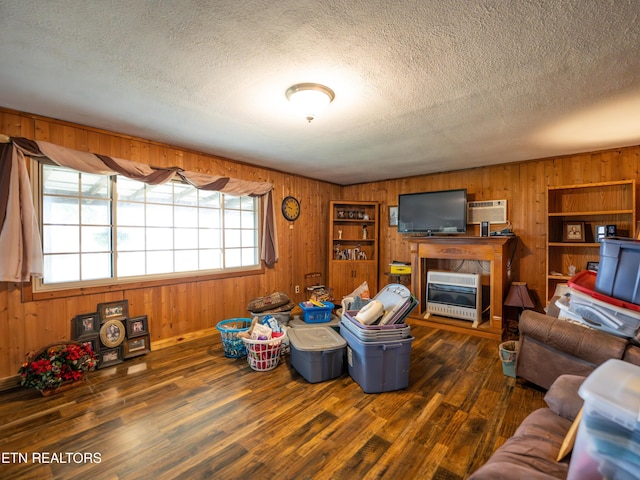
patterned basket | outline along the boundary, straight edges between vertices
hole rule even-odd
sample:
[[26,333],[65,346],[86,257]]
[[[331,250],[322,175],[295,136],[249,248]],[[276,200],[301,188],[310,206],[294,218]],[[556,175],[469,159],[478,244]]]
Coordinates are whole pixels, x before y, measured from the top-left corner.
[[247,318],[233,318],[225,320],[219,322],[216,327],[220,334],[223,346],[225,356],[231,358],[239,358],[247,355],[247,351],[245,343],[237,336],[239,332],[244,332],[249,330],[253,319]]
[[274,369],[278,364],[280,359],[283,340],[287,338],[286,331],[282,336],[268,340],[257,340],[242,338],[240,339],[246,344],[247,350],[247,359],[250,366],[257,371],[266,371]]

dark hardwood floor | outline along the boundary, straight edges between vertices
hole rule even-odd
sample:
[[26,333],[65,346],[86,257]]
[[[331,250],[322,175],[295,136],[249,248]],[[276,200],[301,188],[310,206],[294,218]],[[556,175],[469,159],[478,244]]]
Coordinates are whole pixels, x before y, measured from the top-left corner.
[[486,461],[492,452],[508,438],[526,415],[543,404],[544,392],[531,385],[503,375],[498,352],[499,342],[414,325],[408,389],[368,395],[346,373],[338,379],[310,385],[291,367],[287,356],[273,371],[256,372],[242,359],[225,358],[218,335],[153,352],[110,368],[92,372],[83,386],[43,398],[36,390],[17,389],[0,393],[0,478],[5,479],[246,479],[250,478],[269,479],[463,479]]

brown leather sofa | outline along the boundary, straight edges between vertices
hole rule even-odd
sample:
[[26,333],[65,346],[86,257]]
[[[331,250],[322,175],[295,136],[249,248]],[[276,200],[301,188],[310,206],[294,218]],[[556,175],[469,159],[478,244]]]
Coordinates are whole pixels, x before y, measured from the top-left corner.
[[566,457],[561,462],[556,461],[560,448],[571,425],[583,403],[577,392],[585,377],[570,375],[562,375],[553,384],[544,397],[548,407],[536,410],[527,416],[514,433],[490,458],[485,464],[469,476],[467,480],[538,480],[565,479],[568,473],[570,457]]
[[548,390],[544,398],[549,408],[538,409],[525,418],[512,437],[503,444],[482,467],[472,474],[468,480],[536,480],[565,479],[568,472],[570,456],[557,463],[556,459],[561,445],[583,402],[577,392],[582,381],[596,368],[610,358],[622,359],[640,366],[640,347],[625,339],[551,316],[531,311],[525,311],[519,321],[520,343],[516,366],[516,376]]
[[528,310],[521,315],[519,324],[520,334],[520,343],[516,366],[516,375],[521,378],[547,389],[561,374],[569,374],[587,376],[598,366],[610,358],[621,359],[640,366],[640,347],[634,345],[628,340],[597,330],[585,327],[580,324]]

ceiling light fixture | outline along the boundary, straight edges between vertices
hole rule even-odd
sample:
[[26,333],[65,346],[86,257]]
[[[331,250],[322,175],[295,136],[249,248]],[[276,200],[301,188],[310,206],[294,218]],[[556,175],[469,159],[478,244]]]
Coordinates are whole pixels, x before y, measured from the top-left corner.
[[302,83],[293,85],[286,90],[285,94],[287,98],[295,108],[303,114],[309,123],[314,119],[316,115],[327,107],[335,97],[333,90],[323,85],[315,83]]

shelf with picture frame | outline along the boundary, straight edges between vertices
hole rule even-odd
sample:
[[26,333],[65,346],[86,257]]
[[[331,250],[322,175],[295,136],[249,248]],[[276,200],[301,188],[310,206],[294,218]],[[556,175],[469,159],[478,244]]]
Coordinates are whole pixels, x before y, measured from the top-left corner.
[[362,282],[366,281],[371,292],[377,292],[378,285],[379,225],[380,207],[379,202],[370,201],[331,201],[329,205],[330,218],[329,223],[329,252],[327,285],[332,289],[334,299],[340,300],[358,287]]
[[600,242],[603,237],[599,232],[602,226],[612,226],[616,237],[636,238],[636,181],[632,179],[628,180],[557,186],[548,186],[546,198],[547,226],[547,251],[546,255],[547,277],[546,294],[548,300],[553,295],[558,284],[566,283],[575,273],[592,268],[599,262]]

